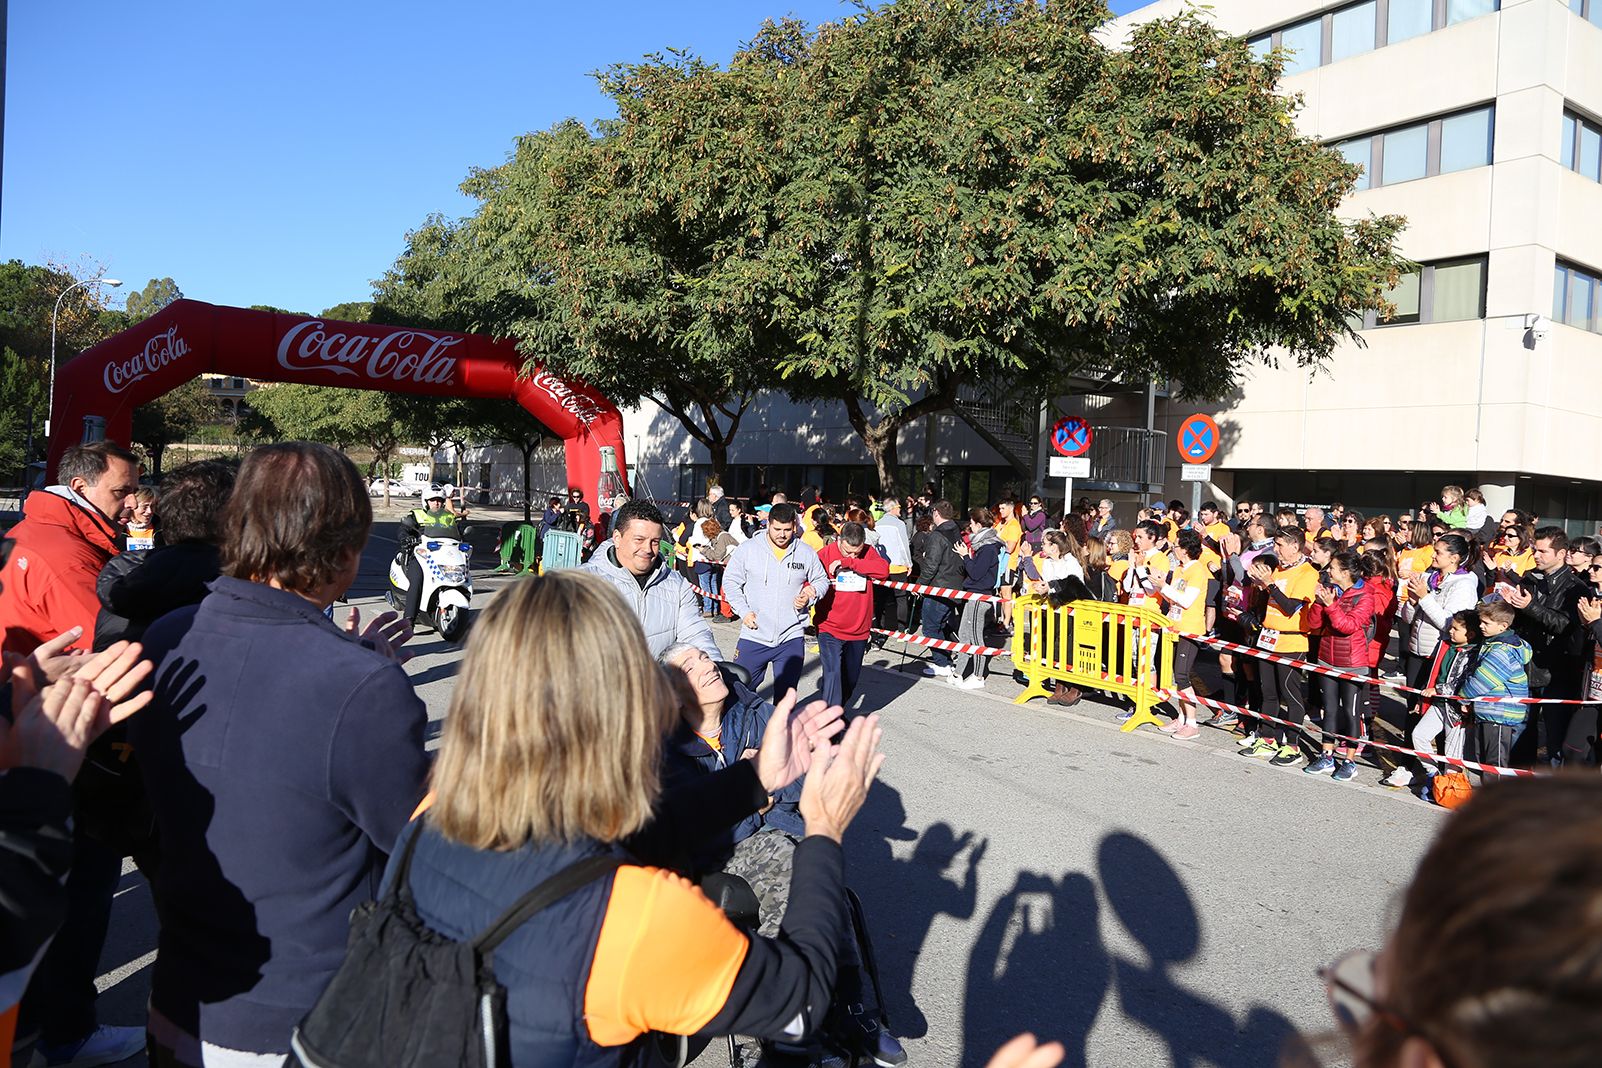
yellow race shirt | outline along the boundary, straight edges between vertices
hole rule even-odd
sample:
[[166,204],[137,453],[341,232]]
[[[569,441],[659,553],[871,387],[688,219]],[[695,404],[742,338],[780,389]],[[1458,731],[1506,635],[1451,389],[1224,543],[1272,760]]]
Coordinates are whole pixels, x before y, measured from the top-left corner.
[[[1257,646],[1273,652],[1306,652],[1310,648],[1306,632],[1306,604],[1291,616],[1281,612],[1270,596]],[[1314,599],[1318,585],[1318,570],[1305,560],[1289,568],[1282,568],[1274,572],[1271,582],[1289,598],[1309,603]]]
[[1205,620],[1207,604],[1206,592],[1212,574],[1205,564],[1198,560],[1185,566],[1178,576],[1171,579],[1165,591],[1170,594],[1188,593],[1193,590],[1198,593],[1188,607],[1168,597],[1168,618],[1174,622],[1180,633],[1188,635],[1202,635],[1206,629]]

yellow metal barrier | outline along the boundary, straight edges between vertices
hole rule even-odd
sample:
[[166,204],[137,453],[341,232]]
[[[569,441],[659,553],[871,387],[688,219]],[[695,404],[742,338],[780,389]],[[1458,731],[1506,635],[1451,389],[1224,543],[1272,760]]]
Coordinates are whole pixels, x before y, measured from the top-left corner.
[[1044,599],[1028,598],[1014,602],[1013,662],[1029,681],[1015,704],[1052,693],[1049,683],[1056,682],[1128,696],[1134,704],[1134,713],[1121,728],[1129,732],[1146,723],[1159,724],[1164,722],[1151,711],[1162,699],[1156,695],[1171,688],[1173,653],[1170,622],[1155,608],[1084,600],[1053,609]]

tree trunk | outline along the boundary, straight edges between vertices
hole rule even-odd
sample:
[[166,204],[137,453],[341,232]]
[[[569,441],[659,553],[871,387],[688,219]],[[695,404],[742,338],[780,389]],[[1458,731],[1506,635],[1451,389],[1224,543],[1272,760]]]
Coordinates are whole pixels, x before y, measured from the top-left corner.
[[[704,397],[690,398],[699,414],[699,420],[693,416],[686,398],[670,396],[660,399],[654,396],[648,398],[677,420],[693,438],[708,449],[712,480],[726,485],[729,449],[754,395],[748,393],[732,397],[728,404]],[[720,412],[727,422],[720,425],[718,416]]]
[[530,468],[532,452],[538,447],[539,441],[530,442],[526,441],[518,443],[523,455],[523,467],[522,474],[524,523],[532,523],[531,476]]
[[165,443],[152,443],[147,446],[150,455],[152,468],[151,477],[159,483],[162,473],[162,459],[167,447]]
[[928,417],[951,408],[954,404],[956,384],[954,379],[946,379],[912,405],[892,413],[881,414],[876,422],[869,422],[860,400],[853,395],[843,398],[849,420],[873,459],[880,479],[880,493],[896,493],[900,484],[897,475],[899,434],[902,427],[919,418]]

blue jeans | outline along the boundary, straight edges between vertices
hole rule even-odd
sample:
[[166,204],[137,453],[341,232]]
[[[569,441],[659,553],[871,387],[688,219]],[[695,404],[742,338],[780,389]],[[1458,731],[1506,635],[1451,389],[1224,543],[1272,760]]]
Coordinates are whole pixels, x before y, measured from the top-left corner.
[[[950,640],[945,626],[952,612],[951,604],[937,597],[924,596],[922,600],[922,616],[921,620],[922,632],[925,637],[942,640]],[[936,665],[948,667],[953,663],[951,657],[946,651],[936,648],[931,648],[931,660]]]
[[769,663],[774,665],[774,681],[773,700],[777,703],[787,691],[798,686],[802,672],[804,652],[804,638],[798,637],[771,647],[745,639],[738,640],[735,662],[751,671],[753,690],[759,689],[765,678]]
[[699,562],[694,565],[695,585],[713,596],[701,595],[704,612],[715,613],[719,611],[720,605],[718,594],[720,590],[720,572],[710,564]]
[[820,631],[818,636],[822,678],[821,696],[826,705],[849,705],[857,686],[868,639],[846,640]]

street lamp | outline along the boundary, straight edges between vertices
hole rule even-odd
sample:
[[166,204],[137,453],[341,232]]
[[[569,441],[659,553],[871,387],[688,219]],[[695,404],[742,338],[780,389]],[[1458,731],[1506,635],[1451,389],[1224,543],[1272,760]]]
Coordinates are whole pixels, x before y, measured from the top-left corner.
[[48,396],[44,432],[48,444],[51,431],[50,417],[53,412],[53,397],[56,362],[56,349],[57,321],[60,305],[65,296],[76,288],[93,284],[101,284],[113,287],[119,287],[123,284],[121,280],[106,278],[90,278],[81,280],[66,288],[57,298],[52,314],[52,325]]

